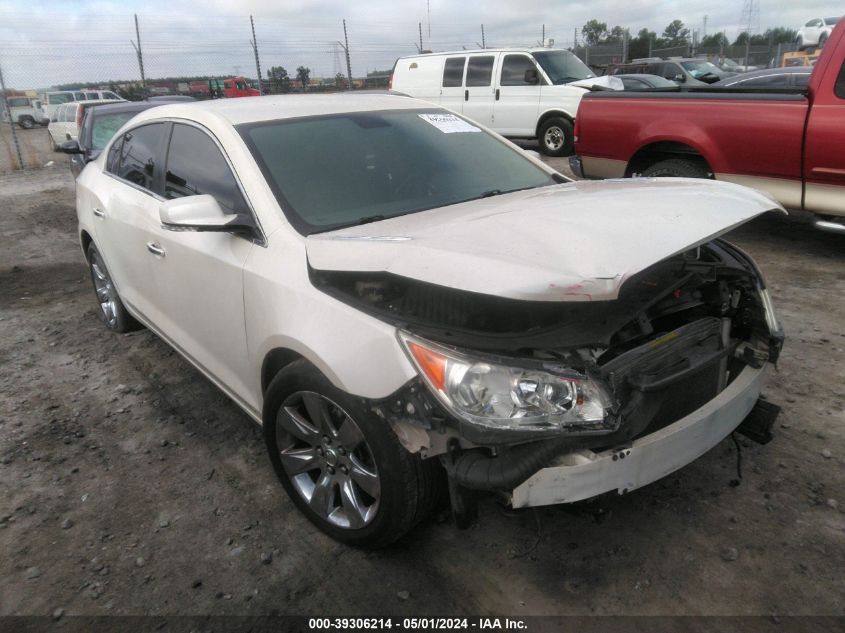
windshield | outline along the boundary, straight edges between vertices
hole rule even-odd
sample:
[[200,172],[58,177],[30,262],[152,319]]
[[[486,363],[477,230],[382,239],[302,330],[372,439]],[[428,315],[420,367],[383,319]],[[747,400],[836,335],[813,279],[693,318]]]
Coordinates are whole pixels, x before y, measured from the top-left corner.
[[719,68],[710,62],[704,61],[685,61],[680,63],[694,78],[698,79],[706,75],[719,75],[720,73]]
[[126,112],[95,116],[93,120],[93,127],[91,135],[91,149],[98,150],[102,150],[124,123],[137,114],[137,112]]
[[378,220],[508,192],[554,184],[550,175],[501,141],[454,114],[428,109],[354,113],[245,124],[238,127],[291,224],[304,235]]
[[595,77],[594,73],[578,58],[573,54],[567,51],[557,50],[551,50],[532,53],[534,57],[549,77],[553,84],[558,85],[589,78]]

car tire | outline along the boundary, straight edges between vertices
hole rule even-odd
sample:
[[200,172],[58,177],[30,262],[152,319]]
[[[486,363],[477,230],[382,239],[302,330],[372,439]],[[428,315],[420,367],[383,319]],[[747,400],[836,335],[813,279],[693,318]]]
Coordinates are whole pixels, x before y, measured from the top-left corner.
[[802,51],[805,47],[803,39],[803,36],[799,35],[795,40],[797,45],[798,51]]
[[49,139],[50,147],[53,152],[59,152],[60,148],[56,143],[52,135],[48,130],[48,135]]
[[28,130],[34,128],[36,122],[32,118],[28,117],[21,117],[18,121],[19,126],[23,129],[27,129]]
[[695,178],[709,178],[708,170],[701,163],[697,161],[686,159],[668,159],[657,162],[644,169],[641,174],[644,177],[672,177]]
[[102,257],[92,242],[87,249],[87,258],[89,265],[89,270],[99,306],[98,314],[108,329],[121,334],[138,328],[140,324],[128,313],[121,299],[106,267]]
[[823,48],[828,38],[828,36],[826,33],[822,33],[819,38],[818,43],[818,48]]
[[572,124],[569,120],[562,117],[553,117],[546,120],[541,124],[538,135],[539,144],[541,153],[552,157],[569,156],[574,152],[574,129]]
[[404,448],[387,422],[370,411],[363,399],[351,396],[336,387],[315,367],[303,358],[290,364],[277,374],[265,392],[263,433],[270,460],[278,478],[292,501],[315,526],[336,540],[349,545],[368,548],[384,547],[400,538],[431,512],[438,500],[443,474],[442,468],[436,459],[424,460]]

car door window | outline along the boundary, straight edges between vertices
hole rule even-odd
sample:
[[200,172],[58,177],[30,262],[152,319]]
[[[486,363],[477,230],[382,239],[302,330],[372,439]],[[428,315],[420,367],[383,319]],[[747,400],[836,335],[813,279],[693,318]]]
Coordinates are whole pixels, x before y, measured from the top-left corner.
[[86,100],[99,100],[99,96],[97,92],[93,93],[85,93],[85,96]]
[[74,94],[73,92],[74,99],[77,101],[81,101],[85,100],[85,96],[84,93],[80,92],[75,92]]
[[495,56],[477,56],[475,57],[470,57],[467,66],[466,87],[474,87],[491,86],[492,74]]
[[525,80],[525,73],[529,70],[537,70],[531,59],[527,55],[510,54],[504,56],[500,77],[500,86],[515,86],[536,85],[536,83],[527,83]]
[[834,88],[834,93],[838,98],[845,99],[845,63],[843,63],[836,81]]
[[461,87],[463,83],[464,65],[465,67],[466,57],[458,57],[454,58],[447,58],[445,61],[442,85],[444,87]]
[[679,68],[674,64],[663,64],[662,69],[662,73],[659,75],[667,79],[674,80],[677,75],[684,75]]
[[638,79],[629,77],[623,76],[620,78],[623,83],[623,85],[626,90],[637,89],[642,89],[650,87],[646,83]]
[[62,104],[72,100],[72,95],[65,93],[60,93],[58,94],[54,94],[48,95],[48,104],[53,105]]
[[154,193],[158,193],[155,183],[155,168],[158,157],[165,125],[161,122],[142,126],[135,128],[124,135],[120,155],[120,160],[116,175],[127,181]]
[[207,194],[213,196],[227,214],[243,213],[248,210],[234,175],[220,149],[209,135],[196,127],[180,124],[174,124],[169,146],[165,176],[164,196],[169,199],[195,195]]
[[803,89],[808,87],[809,82],[810,78],[810,73],[795,73],[792,75],[793,79],[793,86]]
[[120,136],[112,145],[107,156],[106,165],[106,171],[113,174],[117,175],[120,163],[120,158],[124,137]]

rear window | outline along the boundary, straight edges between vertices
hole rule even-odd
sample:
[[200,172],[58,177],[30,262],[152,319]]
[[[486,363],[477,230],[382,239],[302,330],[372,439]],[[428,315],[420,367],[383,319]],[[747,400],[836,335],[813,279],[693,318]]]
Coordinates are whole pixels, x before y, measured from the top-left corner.
[[238,127],[290,222],[304,235],[444,206],[516,190],[545,186],[554,182],[550,176],[520,153],[464,119],[440,110],[416,110],[355,113],[246,124]]
[[445,61],[442,87],[461,87],[463,82],[463,76],[466,57],[459,57],[457,58],[447,58]]
[[836,81],[834,88],[834,93],[838,98],[845,99],[845,63],[843,63]]
[[102,150],[120,128],[131,118],[137,113],[134,112],[121,113],[93,116],[93,126],[91,134],[91,148],[97,150]]
[[826,25],[836,25],[839,21],[842,18],[838,17],[835,17],[831,18],[825,18],[824,21]]
[[48,95],[48,103],[51,105],[56,105],[66,103],[73,100],[72,94],[68,93],[61,93],[55,94]]

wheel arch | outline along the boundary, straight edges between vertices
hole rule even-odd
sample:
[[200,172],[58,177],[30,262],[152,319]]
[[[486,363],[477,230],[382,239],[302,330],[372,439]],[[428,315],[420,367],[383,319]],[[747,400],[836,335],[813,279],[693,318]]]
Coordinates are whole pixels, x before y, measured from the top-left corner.
[[275,376],[286,367],[297,360],[305,358],[303,355],[289,348],[280,347],[276,347],[265,354],[261,368],[261,390],[262,394],[266,392],[268,386]]
[[538,119],[535,129],[535,136],[539,137],[539,132],[543,124],[550,118],[561,117],[567,119],[574,127],[575,117],[562,109],[551,109],[542,113]]
[[93,243],[93,238],[85,228],[80,231],[80,242],[85,259],[88,261],[88,250],[89,246]]
[[713,173],[711,162],[700,149],[685,141],[665,140],[649,142],[637,150],[627,163],[624,177],[630,177],[637,173],[641,173],[645,169],[654,163],[673,158],[694,159],[703,163],[709,173]]

